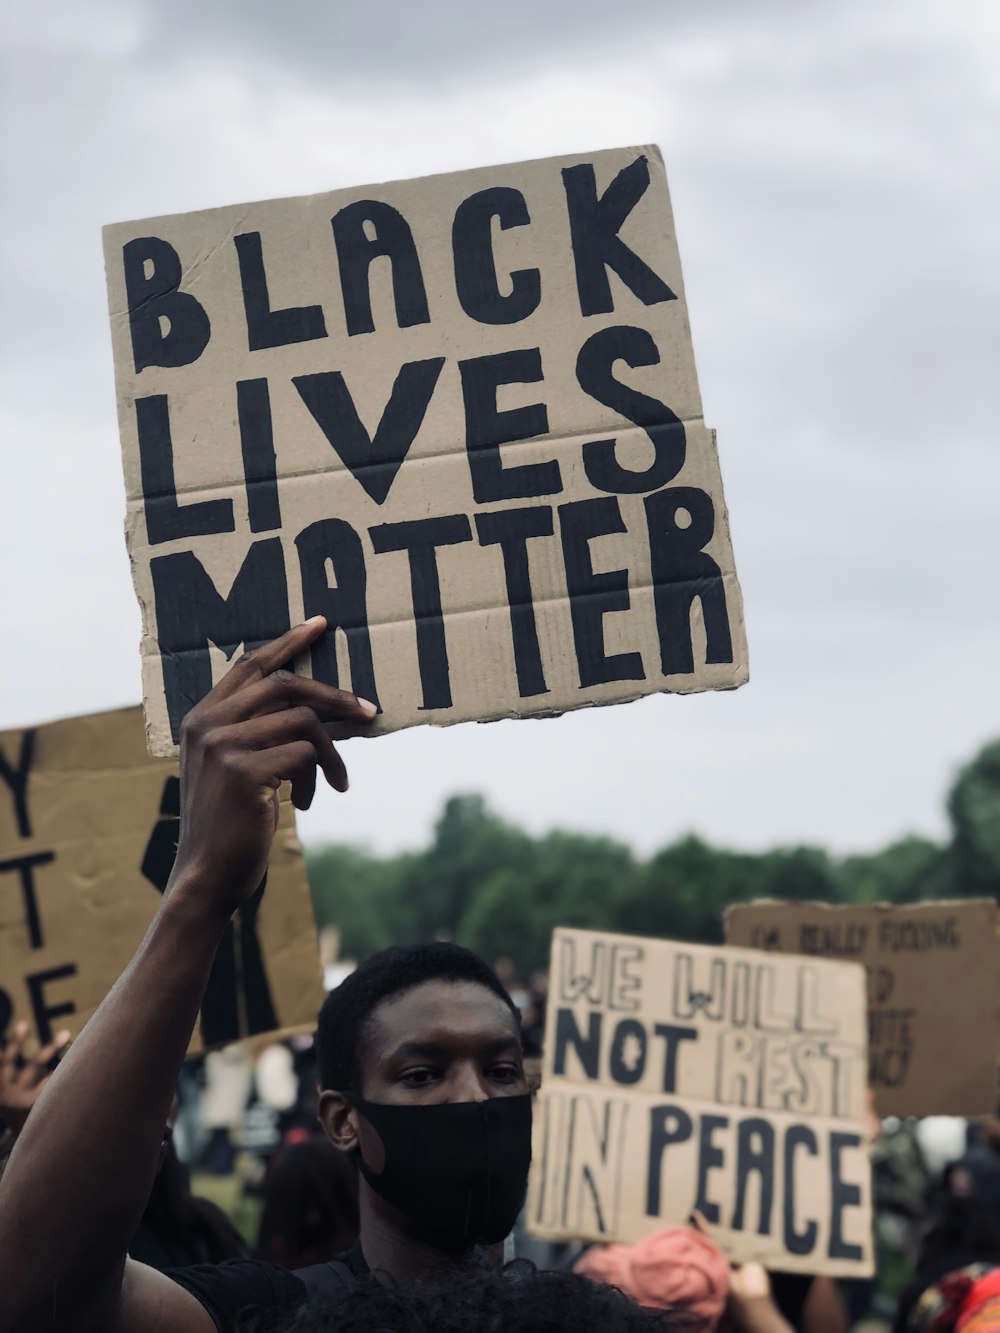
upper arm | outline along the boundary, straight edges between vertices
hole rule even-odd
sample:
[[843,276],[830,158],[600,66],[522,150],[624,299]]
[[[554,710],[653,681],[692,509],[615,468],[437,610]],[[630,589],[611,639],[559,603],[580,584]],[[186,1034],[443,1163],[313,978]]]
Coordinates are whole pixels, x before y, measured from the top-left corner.
[[217,1333],[216,1322],[194,1295],[160,1272],[137,1262],[127,1260],[117,1315],[108,1333]]

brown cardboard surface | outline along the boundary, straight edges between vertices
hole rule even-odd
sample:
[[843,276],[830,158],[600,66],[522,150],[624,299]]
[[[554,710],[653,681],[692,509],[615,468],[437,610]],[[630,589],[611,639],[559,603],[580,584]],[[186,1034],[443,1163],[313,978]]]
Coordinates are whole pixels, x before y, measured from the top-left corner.
[[851,958],[865,965],[868,975],[870,1080],[881,1116],[994,1113],[997,1103],[997,1064],[1000,1046],[1000,911],[992,899],[931,902],[912,905],[833,906],[820,902],[761,901],[732,907],[726,915],[726,938],[732,944],[822,957]]
[[865,1070],[864,973],[854,964],[763,956],[753,952],[560,928],[554,934],[544,1059],[528,1205],[529,1228],[543,1238],[633,1242],[663,1226],[685,1224],[695,1206],[705,1214],[720,1245],[734,1261],[760,1260],[771,1269],[844,1275],[872,1272],[870,1173],[864,1131]]
[[[70,719],[0,735],[0,1034],[16,1019],[26,1018],[42,1042],[63,1027],[77,1034],[131,958],[157,908],[176,848],[177,818],[167,812],[175,807],[177,764],[148,758],[141,709],[130,709]],[[315,928],[304,865],[289,802],[283,801],[280,827],[273,846],[263,897],[239,911],[222,943],[191,1050],[314,1021],[323,996]]]
[[266,640],[310,614],[326,614],[335,628],[305,668],[380,704],[376,734],[414,725],[548,714],[660,692],[734,688],[747,680],[746,643],[714,437],[704,424],[665,172],[658,148],[612,150],[113,225],[104,233],[127,504],[127,538],[143,620],[142,658],[149,752],[173,754],[181,717],[243,647]]

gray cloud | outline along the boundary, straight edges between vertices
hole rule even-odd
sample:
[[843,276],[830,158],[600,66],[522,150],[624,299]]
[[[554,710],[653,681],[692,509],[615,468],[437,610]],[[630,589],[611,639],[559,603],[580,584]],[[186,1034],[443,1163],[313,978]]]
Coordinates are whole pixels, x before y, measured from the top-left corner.
[[120,704],[138,696],[138,622],[120,530],[123,508],[99,232],[106,221],[625,141],[660,139],[670,171],[707,418],[717,428],[750,631],[752,684],[731,697],[656,700],[545,724],[416,733],[350,749],[357,794],[348,807],[323,804],[304,826],[312,834],[349,831],[388,846],[420,840],[443,793],[457,784],[485,789],[512,817],[609,829],[647,848],[692,825],[731,842],[815,837],[842,846],[872,844],[910,827],[941,828],[939,799],[951,768],[1000,723],[994,680],[1000,640],[995,586],[997,209],[994,132],[996,26],[972,0],[956,0],[944,21],[932,0],[685,3],[512,3],[487,23],[470,3],[347,5],[95,1],[84,8],[62,0],[19,12],[2,59],[5,209],[0,224],[5,299],[0,317],[0,381],[8,446],[2,560],[14,576],[4,601],[5,723]]

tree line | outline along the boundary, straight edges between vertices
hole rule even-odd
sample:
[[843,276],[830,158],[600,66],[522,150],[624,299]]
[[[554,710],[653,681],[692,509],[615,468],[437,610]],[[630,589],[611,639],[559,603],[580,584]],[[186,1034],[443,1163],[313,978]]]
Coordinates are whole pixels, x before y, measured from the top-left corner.
[[707,943],[722,942],[722,916],[728,905],[760,898],[819,899],[834,903],[909,902],[955,897],[1000,896],[1000,740],[984,747],[958,774],[946,799],[951,836],[942,842],[911,835],[871,854],[836,857],[820,847],[794,846],[757,853],[727,850],[690,833],[642,861],[626,845],[611,838],[558,830],[536,837],[498,817],[479,795],[454,795],[446,801],[428,848],[382,857],[354,845],[329,845],[305,850],[318,925],[339,928],[342,955],[360,958],[388,944],[439,937],[454,938],[488,958],[509,957],[523,977],[546,964],[551,932],[558,925],[662,936]]

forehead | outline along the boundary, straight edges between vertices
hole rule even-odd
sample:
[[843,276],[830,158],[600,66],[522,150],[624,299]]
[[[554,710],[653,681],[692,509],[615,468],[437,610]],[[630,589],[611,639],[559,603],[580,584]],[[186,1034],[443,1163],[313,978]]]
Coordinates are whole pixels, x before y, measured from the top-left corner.
[[363,1031],[360,1054],[363,1065],[387,1056],[402,1042],[427,1041],[459,1047],[480,1043],[493,1043],[505,1037],[520,1040],[518,1024],[508,1005],[498,996],[477,982],[464,981],[429,980],[383,1001],[372,1011]]

